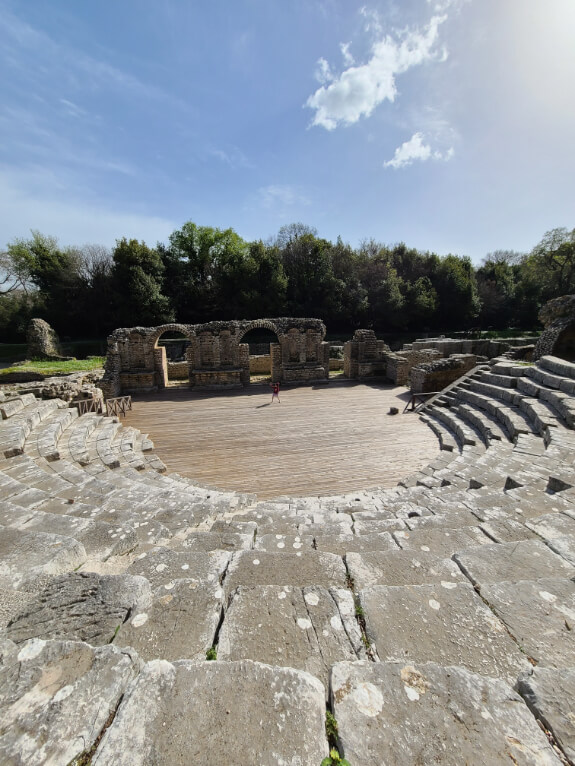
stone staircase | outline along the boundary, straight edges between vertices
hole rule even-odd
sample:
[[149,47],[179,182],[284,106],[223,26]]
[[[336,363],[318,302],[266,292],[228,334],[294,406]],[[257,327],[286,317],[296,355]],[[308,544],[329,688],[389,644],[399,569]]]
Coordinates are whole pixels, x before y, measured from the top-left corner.
[[389,764],[575,764],[575,365],[545,356],[533,367],[503,359],[477,369],[429,403],[421,415],[438,434],[442,449],[435,460],[394,489],[374,489],[336,497],[283,497],[259,503],[254,496],[216,490],[166,472],[147,437],[109,417],[75,414],[63,404],[22,397],[0,401],[0,690],[0,764],[131,764],[225,764],[312,766],[338,762],[333,747],[354,766]]

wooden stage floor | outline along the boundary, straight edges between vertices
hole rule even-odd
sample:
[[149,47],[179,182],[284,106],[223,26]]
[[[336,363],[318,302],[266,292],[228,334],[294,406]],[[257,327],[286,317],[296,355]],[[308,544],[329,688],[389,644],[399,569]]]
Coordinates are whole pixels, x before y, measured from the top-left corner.
[[[376,486],[393,487],[401,479],[425,465],[439,453],[439,443],[432,431],[413,414],[402,414],[408,395],[406,388],[380,385],[351,384],[287,388],[280,391],[281,404],[271,404],[271,389],[253,384],[247,389],[222,392],[197,393],[185,388],[172,388],[160,393],[134,396],[132,409],[123,422],[148,434],[155,444],[155,452],[166,464],[169,470],[222,489],[257,493],[259,499],[268,499],[282,495],[332,495]],[[399,415],[387,414],[391,406],[399,407]]]

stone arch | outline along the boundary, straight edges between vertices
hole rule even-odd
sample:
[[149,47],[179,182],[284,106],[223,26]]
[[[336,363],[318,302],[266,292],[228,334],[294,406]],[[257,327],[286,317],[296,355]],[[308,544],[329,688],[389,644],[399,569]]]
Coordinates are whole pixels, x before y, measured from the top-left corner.
[[245,383],[250,381],[250,359],[248,345],[247,343],[240,346],[244,337],[253,330],[262,329],[273,333],[277,339],[277,343],[270,343],[270,359],[269,363],[270,367],[269,371],[272,379],[278,381],[282,380],[281,343],[281,331],[277,324],[271,320],[267,319],[252,320],[242,324],[237,336],[237,342],[242,357],[247,365],[247,369],[244,374]]
[[195,336],[194,330],[188,325],[173,323],[167,323],[169,324],[162,325],[155,328],[150,336],[150,342],[153,348],[158,348],[157,344],[160,337],[165,333],[169,331],[183,333],[191,342]]
[[240,343],[245,335],[252,330],[257,329],[264,329],[269,330],[275,334],[279,339],[282,333],[275,323],[267,319],[262,319],[260,320],[255,320],[247,322],[238,333],[237,342]]
[[[154,370],[156,374],[157,384],[159,388],[165,388],[169,380],[169,365],[166,353],[166,349],[158,344],[159,339],[167,332],[176,332],[181,334],[193,344],[195,334],[190,326],[177,323],[169,323],[157,327],[152,330],[149,337],[149,342],[152,348],[154,360]],[[181,374],[186,376],[189,381],[189,363],[187,363],[187,370],[181,371]],[[185,357],[189,359],[188,352]]]

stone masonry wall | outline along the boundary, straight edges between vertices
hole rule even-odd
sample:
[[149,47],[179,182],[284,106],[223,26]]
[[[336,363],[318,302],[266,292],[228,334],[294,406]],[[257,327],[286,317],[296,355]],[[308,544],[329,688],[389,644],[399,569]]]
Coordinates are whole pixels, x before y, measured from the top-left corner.
[[251,374],[261,374],[263,375],[271,373],[271,355],[259,355],[257,356],[250,356],[249,361],[249,368]]
[[158,346],[158,340],[167,332],[177,332],[189,344],[185,352],[187,374],[178,366],[178,379],[189,377],[191,387],[211,387],[249,384],[250,376],[249,346],[241,340],[252,329],[261,328],[273,331],[278,339],[278,344],[270,343],[271,370],[275,380],[282,381],[307,381],[329,378],[329,346],[324,341],[326,327],[320,319],[285,318],[213,322],[197,325],[170,324],[157,327],[120,328],[109,336],[104,378],[102,386],[107,396],[118,396],[129,386],[131,392],[165,387],[170,376],[165,349]]
[[525,346],[533,342],[533,338],[520,337],[501,340],[491,339],[453,339],[441,337],[440,338],[420,339],[404,346],[402,353],[408,350],[419,351],[426,349],[433,349],[439,351],[442,357],[446,358],[454,354],[473,354],[483,356],[491,359],[502,355],[514,347]]
[[426,393],[440,391],[476,366],[483,358],[479,360],[476,355],[467,354],[463,355],[454,355],[447,359],[440,359],[427,364],[421,364],[412,368],[411,373],[411,389],[413,393]]

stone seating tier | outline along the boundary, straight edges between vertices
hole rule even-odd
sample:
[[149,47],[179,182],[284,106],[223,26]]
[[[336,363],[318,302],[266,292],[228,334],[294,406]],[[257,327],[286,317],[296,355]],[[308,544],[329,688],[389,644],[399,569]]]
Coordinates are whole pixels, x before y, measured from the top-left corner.
[[[444,448],[430,464],[396,488],[364,490],[337,497],[284,497],[258,503],[256,497],[202,487],[181,476],[154,471],[148,438],[108,418],[70,417],[60,403],[48,411],[30,400],[8,407],[0,426],[0,499],[0,763],[187,764],[190,757],[209,766],[227,763],[319,765],[335,745],[352,766],[377,763],[564,763],[575,760],[575,489],[570,399],[545,399],[547,390],[570,397],[569,380],[575,381],[575,366],[544,357],[533,367],[496,361],[488,371],[458,383],[422,413],[442,436]],[[327,710],[337,719],[337,733],[324,727]]]

